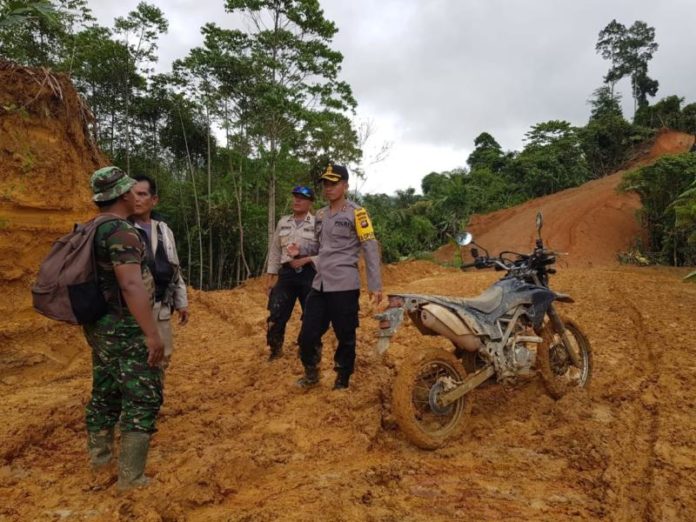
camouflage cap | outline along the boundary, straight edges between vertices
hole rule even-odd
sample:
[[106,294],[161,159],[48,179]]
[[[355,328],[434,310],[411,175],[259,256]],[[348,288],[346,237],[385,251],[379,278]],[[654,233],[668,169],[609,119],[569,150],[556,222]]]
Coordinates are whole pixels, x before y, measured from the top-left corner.
[[129,191],[136,183],[135,179],[130,178],[126,173],[116,166],[106,166],[94,172],[90,181],[93,194],[93,201],[107,201],[115,199]]

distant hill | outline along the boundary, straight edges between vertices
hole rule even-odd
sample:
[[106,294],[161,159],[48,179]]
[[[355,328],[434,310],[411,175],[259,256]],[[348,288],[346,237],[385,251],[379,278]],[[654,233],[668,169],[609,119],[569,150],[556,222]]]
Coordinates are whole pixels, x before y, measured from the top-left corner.
[[[544,227],[542,233],[547,246],[569,254],[558,260],[562,265],[580,267],[613,265],[617,263],[617,253],[631,247],[644,233],[636,217],[636,212],[641,206],[636,194],[623,194],[616,191],[625,170],[650,163],[665,155],[683,153],[692,149],[695,139],[693,135],[663,129],[653,142],[635,157],[627,169],[577,187],[529,201],[514,207],[483,215],[473,215],[469,229],[478,243],[493,253],[504,249],[522,252],[531,250],[535,237],[535,215],[540,209],[544,217]],[[437,261],[450,262],[459,254],[454,245],[447,245],[437,250],[434,256]]]

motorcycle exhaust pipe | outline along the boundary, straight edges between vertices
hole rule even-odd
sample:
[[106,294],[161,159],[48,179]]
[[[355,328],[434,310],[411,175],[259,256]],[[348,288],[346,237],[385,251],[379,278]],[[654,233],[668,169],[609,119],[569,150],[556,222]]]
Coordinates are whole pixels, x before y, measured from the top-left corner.
[[449,339],[458,347],[471,352],[477,352],[482,345],[481,340],[469,330],[465,324],[456,315],[442,307],[430,305],[426,305],[421,311],[420,316],[421,321],[424,326],[440,335]]

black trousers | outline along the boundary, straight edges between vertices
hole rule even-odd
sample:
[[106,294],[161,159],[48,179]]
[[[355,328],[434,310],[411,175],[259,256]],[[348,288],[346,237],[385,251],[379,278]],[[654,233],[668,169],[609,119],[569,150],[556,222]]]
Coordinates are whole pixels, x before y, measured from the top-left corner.
[[349,375],[353,373],[356,353],[356,329],[359,323],[358,315],[360,290],[355,290],[332,292],[325,292],[312,289],[307,297],[299,340],[301,361],[305,367],[314,367],[318,365],[321,359],[321,338],[331,324],[338,341],[338,346],[334,355],[334,370]]
[[296,303],[298,299],[304,313],[306,298],[310,291],[316,271],[313,266],[305,266],[300,273],[289,267],[282,266],[278,275],[278,281],[271,291],[268,303],[269,316],[267,322],[267,344],[272,348],[279,349],[283,346],[286,326]]

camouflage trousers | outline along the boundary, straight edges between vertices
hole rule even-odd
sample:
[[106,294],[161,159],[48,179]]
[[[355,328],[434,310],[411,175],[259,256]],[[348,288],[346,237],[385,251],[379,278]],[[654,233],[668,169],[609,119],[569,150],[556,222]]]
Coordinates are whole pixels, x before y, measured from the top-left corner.
[[162,387],[162,370],[158,367],[150,367],[147,363],[148,352],[142,332],[133,318],[120,318],[107,314],[94,324],[86,325],[84,330],[87,341],[92,349],[93,373],[92,396],[86,408],[86,423],[88,431],[97,431],[115,426],[118,421],[122,432],[133,431],[152,433],[156,431],[156,418],[163,400]]

